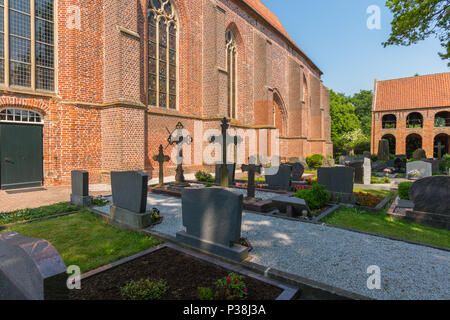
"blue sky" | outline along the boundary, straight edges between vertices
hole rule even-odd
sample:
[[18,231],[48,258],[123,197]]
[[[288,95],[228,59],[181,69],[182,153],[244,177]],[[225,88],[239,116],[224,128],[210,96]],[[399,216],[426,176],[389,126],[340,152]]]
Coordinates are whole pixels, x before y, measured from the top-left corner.
[[[449,72],[446,61],[441,60],[437,53],[443,50],[438,40],[434,37],[409,47],[384,47],[380,44],[387,39],[390,33],[390,24],[393,16],[385,5],[385,0],[261,0],[280,20],[291,37],[298,45],[324,73],[322,78],[326,86],[335,91],[350,95],[363,89],[373,90],[374,79],[383,80],[413,76],[417,73],[421,75],[434,73]],[[381,30],[368,30],[366,22],[370,15],[365,12],[370,5],[378,5],[381,9]]]

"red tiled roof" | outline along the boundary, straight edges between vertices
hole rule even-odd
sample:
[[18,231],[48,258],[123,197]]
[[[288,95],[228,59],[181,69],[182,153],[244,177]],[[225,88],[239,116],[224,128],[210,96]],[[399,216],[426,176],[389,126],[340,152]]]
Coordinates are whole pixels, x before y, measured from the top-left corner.
[[322,72],[312,61],[300,48],[288,34],[280,21],[260,0],[241,0],[246,4],[265,20],[268,23],[272,26],[286,38],[291,44],[308,62],[322,74]]
[[374,102],[374,111],[391,111],[409,109],[440,107],[450,107],[450,73],[435,74],[382,81],[375,81],[375,88],[376,96]]

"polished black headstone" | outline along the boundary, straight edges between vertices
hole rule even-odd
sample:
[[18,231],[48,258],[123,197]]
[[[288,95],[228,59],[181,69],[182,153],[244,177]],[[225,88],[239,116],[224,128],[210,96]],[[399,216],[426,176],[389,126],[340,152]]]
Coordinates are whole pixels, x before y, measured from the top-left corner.
[[137,213],[145,213],[146,209],[148,188],[148,176],[144,173],[137,171],[130,171],[126,172],[111,172],[111,183],[113,200],[114,206]]

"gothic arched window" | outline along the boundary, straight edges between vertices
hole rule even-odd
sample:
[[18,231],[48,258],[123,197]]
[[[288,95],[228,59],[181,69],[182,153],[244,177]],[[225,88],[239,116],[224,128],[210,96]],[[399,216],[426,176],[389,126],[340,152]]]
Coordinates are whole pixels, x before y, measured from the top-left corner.
[[237,86],[236,82],[237,78],[237,55],[235,38],[232,32],[229,29],[226,33],[226,60],[228,80],[228,90],[227,94],[228,106],[228,116],[234,119],[236,118],[237,92]]
[[148,76],[148,101],[149,105],[155,106],[163,108],[177,109],[177,29],[178,29],[176,12],[171,0],[149,0],[148,15]]

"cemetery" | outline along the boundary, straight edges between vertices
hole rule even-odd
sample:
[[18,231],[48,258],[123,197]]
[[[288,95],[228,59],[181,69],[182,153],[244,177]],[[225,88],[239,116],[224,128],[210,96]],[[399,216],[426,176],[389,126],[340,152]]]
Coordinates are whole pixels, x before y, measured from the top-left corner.
[[[170,160],[162,144],[153,159],[159,163],[158,183],[152,185],[147,174],[139,171],[111,172],[111,195],[91,197],[88,171],[72,171],[70,202],[39,208],[0,214],[0,277],[2,281],[0,299],[75,300],[198,300],[229,299],[246,300],[335,299],[386,299],[402,296],[406,298],[443,298],[432,287],[400,293],[385,290],[375,294],[363,287],[355,288],[352,274],[343,270],[336,255],[352,255],[356,249],[361,263],[370,258],[360,250],[369,250],[373,256],[381,252],[402,255],[402,262],[416,263],[425,275],[429,267],[414,260],[416,255],[427,257],[423,262],[437,254],[447,256],[450,251],[450,206],[450,176],[432,174],[443,167],[440,160],[418,158],[409,160],[401,156],[391,161],[385,148],[388,144],[380,142],[379,160],[372,164],[371,155],[341,157],[338,164],[318,162],[313,171],[297,159],[281,162],[274,175],[254,157],[250,157],[247,164],[226,163],[228,149],[222,148],[224,162],[215,164],[213,172],[198,171],[195,180],[185,180],[182,160],[177,166],[175,182],[165,183],[164,164]],[[77,265],[82,271],[81,290],[68,290],[66,282],[67,267]],[[326,268],[317,268],[319,260],[331,256],[340,273],[347,272],[345,277],[335,279]],[[194,141],[190,137],[179,136],[175,140],[171,132],[167,145],[177,146]],[[372,184],[377,174],[397,183]],[[297,266],[301,252],[316,252]],[[383,257],[383,261],[394,269],[398,260]],[[227,134],[228,120],[224,118],[221,124],[222,133]],[[337,241],[348,246],[335,247],[328,241]],[[367,241],[373,244],[371,250],[363,245]],[[443,293],[446,288],[446,281],[441,281]],[[417,253],[412,256],[404,254],[411,250]],[[174,132],[183,130],[180,122]],[[387,249],[394,245],[399,248],[394,251]],[[61,232],[47,233],[55,228]],[[82,252],[83,260],[76,257]],[[231,287],[231,279],[237,282]],[[183,159],[182,151],[177,154]]]

